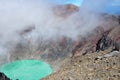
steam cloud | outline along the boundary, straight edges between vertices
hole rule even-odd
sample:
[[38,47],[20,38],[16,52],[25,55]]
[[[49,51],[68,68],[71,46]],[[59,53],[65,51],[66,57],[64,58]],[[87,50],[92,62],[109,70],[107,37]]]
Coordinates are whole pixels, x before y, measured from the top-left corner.
[[[19,34],[20,31],[23,30],[29,26],[33,25],[35,26],[35,30],[32,32],[24,36],[28,38],[36,39],[41,36],[45,39],[54,39],[59,38],[63,36],[69,37],[70,38],[75,39],[79,36],[78,35],[86,36],[88,32],[90,32],[98,26],[103,23],[102,19],[98,13],[90,13],[85,10],[84,7],[80,9],[80,11],[72,15],[65,19],[66,18],[61,18],[54,15],[53,12],[53,7],[58,4],[53,3],[48,0],[0,0],[0,39],[0,47],[1,45],[0,52],[0,56],[6,53],[6,46],[12,47],[12,44],[17,43],[20,39],[21,41],[21,37]],[[99,6],[100,6],[104,3],[102,2]],[[101,0],[103,1],[105,0]]]

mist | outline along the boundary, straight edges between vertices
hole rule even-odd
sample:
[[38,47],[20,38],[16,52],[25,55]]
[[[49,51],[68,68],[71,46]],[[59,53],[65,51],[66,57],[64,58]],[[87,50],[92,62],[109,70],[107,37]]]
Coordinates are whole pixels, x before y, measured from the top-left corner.
[[[97,27],[103,24],[104,20],[101,17],[100,13],[90,12],[92,11],[87,11],[86,7],[85,7],[80,8],[80,11],[73,14],[66,18],[56,16],[53,12],[53,7],[57,5],[57,3],[53,3],[49,0],[18,0],[0,0],[0,38],[1,36],[0,43],[0,57],[1,55],[8,59],[9,55],[5,56],[6,54],[10,54],[6,52],[8,48],[12,48],[14,44],[18,43],[19,41],[27,39],[31,39],[34,41],[35,41],[40,37],[42,36],[42,39],[44,40],[48,39],[47,40],[51,39],[56,40],[59,38],[66,37],[76,40],[77,39],[79,35],[85,36],[90,32],[92,31]],[[31,27],[29,26],[34,26],[35,28],[33,31],[24,35],[19,34],[25,29]],[[98,8],[101,9],[102,9],[104,4],[104,0],[101,0]],[[87,5],[88,6],[89,2]],[[85,6],[85,4],[83,5]],[[2,55],[3,54],[5,55]]]

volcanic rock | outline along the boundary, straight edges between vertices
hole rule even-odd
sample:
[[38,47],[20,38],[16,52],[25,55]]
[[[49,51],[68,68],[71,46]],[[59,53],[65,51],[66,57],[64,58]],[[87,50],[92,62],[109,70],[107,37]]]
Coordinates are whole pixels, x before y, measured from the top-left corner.
[[79,11],[79,7],[75,5],[71,4],[67,4],[63,5],[58,5],[53,8],[54,13],[56,16],[63,17],[67,17],[73,14],[74,14],[74,13]]
[[110,56],[106,58],[104,58],[104,57],[100,59],[96,57],[105,55],[110,52],[109,48],[108,50],[102,51],[98,53],[88,54],[84,55],[86,56],[82,56],[75,58],[74,58],[70,60],[62,66],[61,65],[61,69],[58,72],[54,73],[47,77],[41,80],[119,80],[120,78],[120,71],[119,73],[120,67],[120,52],[116,55],[118,56]]
[[91,33],[84,37],[79,40],[73,42],[74,46],[75,46],[72,51],[72,58],[66,58],[69,60],[63,64],[62,65],[60,68],[60,70],[43,79],[44,80],[79,80],[120,80],[120,51],[120,26],[119,24],[115,26],[110,27],[112,26],[110,24],[109,26],[97,27],[94,31],[94,33]]
[[[79,41],[79,44],[78,42],[75,48],[74,47],[72,54],[73,52],[73,57],[75,57],[83,55],[88,53],[92,53],[98,51],[104,51],[106,49],[111,48],[111,51],[115,50],[119,51],[120,47],[120,27],[118,24],[118,26],[106,29],[104,27],[102,31],[102,29],[100,30],[99,28],[100,32],[96,31],[99,29],[94,29],[96,30],[95,33],[96,34],[90,34],[82,40],[85,40],[84,41],[80,40],[82,41]],[[89,36],[89,40],[88,38]]]
[[0,72],[0,80],[9,80],[11,79],[7,77],[4,73]]

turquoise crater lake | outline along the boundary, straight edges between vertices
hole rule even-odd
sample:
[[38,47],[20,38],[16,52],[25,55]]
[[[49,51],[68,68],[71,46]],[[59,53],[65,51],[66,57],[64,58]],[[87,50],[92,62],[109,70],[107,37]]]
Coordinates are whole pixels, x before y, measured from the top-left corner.
[[42,61],[36,60],[18,60],[20,61],[16,61],[11,63],[5,64],[0,67],[0,71],[4,73],[6,75],[11,79],[14,80],[18,79],[19,80],[39,80],[43,78],[52,73],[52,69],[51,69],[50,65]]

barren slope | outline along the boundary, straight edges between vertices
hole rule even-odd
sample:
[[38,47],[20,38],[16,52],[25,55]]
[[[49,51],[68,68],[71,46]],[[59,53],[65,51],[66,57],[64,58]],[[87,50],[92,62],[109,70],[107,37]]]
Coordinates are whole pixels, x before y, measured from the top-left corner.
[[61,68],[59,71],[51,75],[44,79],[42,80],[120,80],[120,53],[119,55],[107,58],[97,59],[97,57],[105,54],[109,52],[111,50],[105,50],[107,51],[103,51],[98,53],[88,54],[84,56],[79,57],[71,60],[63,66]]

